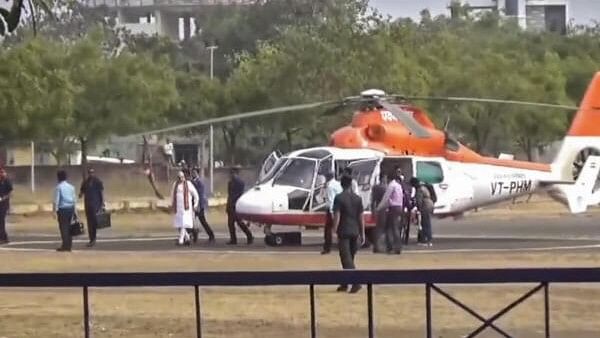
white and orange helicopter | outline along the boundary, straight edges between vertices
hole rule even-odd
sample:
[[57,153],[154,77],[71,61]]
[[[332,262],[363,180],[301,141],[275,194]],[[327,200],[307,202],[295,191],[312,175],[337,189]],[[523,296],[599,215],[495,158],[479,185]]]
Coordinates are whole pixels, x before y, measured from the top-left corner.
[[[337,172],[346,167],[352,168],[364,203],[367,227],[373,224],[369,209],[371,187],[376,184],[381,171],[387,172],[398,165],[406,178],[416,177],[433,185],[438,197],[434,213],[437,217],[458,216],[469,210],[544,190],[552,197],[567,206],[572,213],[581,213],[600,202],[600,71],[592,80],[579,107],[530,102],[472,98],[405,97],[386,94],[379,90],[367,90],[357,97],[346,98],[342,101],[329,101],[263,110],[181,125],[154,131],[149,133],[165,132],[251,117],[330,106],[330,113],[340,109],[358,107],[350,124],[332,133],[329,146],[298,150],[284,155],[273,153],[263,163],[257,184],[248,190],[237,202],[236,211],[245,220],[266,225],[266,231],[270,233],[271,225],[296,226],[323,226],[325,222],[325,203],[321,197],[321,191],[324,187],[323,175],[328,172]],[[502,103],[578,110],[558,153],[552,164],[546,164],[487,157],[478,154],[453,139],[446,131],[437,129],[424,112],[406,100],[440,100]]]

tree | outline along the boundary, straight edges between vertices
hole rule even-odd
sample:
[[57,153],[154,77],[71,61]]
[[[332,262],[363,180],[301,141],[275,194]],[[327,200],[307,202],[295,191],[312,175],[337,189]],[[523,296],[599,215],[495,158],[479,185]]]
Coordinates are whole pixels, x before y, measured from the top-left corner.
[[[13,107],[19,118],[28,123],[22,123],[27,132],[39,139],[52,140],[58,162],[63,158],[64,150],[75,141],[81,146],[83,168],[86,163],[88,145],[109,134],[123,134],[164,123],[163,113],[177,103],[174,73],[166,64],[154,62],[146,57],[138,56],[125,52],[116,57],[107,57],[102,48],[102,34],[97,31],[72,44],[46,40],[34,39],[19,47],[13,49],[5,56],[13,62],[1,69],[9,76],[3,77],[10,86],[10,91],[0,93],[0,98],[7,110]],[[11,74],[10,69],[16,62],[16,68]],[[21,136],[26,134],[21,130]]]

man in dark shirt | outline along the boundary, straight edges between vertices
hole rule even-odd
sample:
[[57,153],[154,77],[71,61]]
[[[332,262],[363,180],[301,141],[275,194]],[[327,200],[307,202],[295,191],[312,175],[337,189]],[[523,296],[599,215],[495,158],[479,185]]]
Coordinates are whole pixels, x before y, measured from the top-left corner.
[[12,184],[8,178],[7,174],[4,168],[0,166],[0,244],[5,244],[9,242],[8,237],[6,231],[6,226],[5,222],[6,216],[9,210],[10,204],[10,195],[13,189]]
[[239,170],[236,168],[232,168],[230,174],[230,180],[228,183],[228,196],[226,208],[228,219],[228,226],[230,234],[230,241],[226,244],[231,245],[236,245],[237,241],[235,223],[239,224],[238,225],[245,234],[247,238],[247,244],[253,244],[253,236],[248,227],[238,216],[235,209],[238,200],[244,192],[245,188],[244,182],[239,177]]
[[[194,167],[192,174],[192,183],[196,189],[200,200],[198,205],[198,209],[196,212],[196,216],[197,216],[205,231],[209,238],[209,243],[215,243],[215,235],[207,221],[205,215],[205,211],[208,207],[208,201],[206,197],[206,192],[205,186],[200,175],[200,169]],[[198,229],[194,229],[192,236],[194,242],[196,242],[198,237]]]
[[372,216],[376,224],[375,228],[372,232],[372,236],[371,241],[373,245],[373,252],[378,253],[385,251],[381,249],[380,242],[381,234],[385,231],[386,218],[387,210],[382,210],[378,211],[377,207],[382,200],[387,188],[386,174],[382,171],[379,176],[379,182],[373,186],[371,193],[371,203],[370,208]]
[[[363,210],[362,199],[352,191],[352,177],[345,175],[341,177],[341,183],[343,191],[335,197],[333,209],[334,213],[334,228],[337,234],[339,251],[341,262],[343,269],[355,269],[354,258],[359,246],[364,244],[364,237]],[[350,293],[356,293],[362,288],[358,284],[352,286]],[[343,292],[347,291],[347,285],[339,285],[338,291]]]
[[97,215],[102,209],[104,205],[103,189],[104,189],[102,181],[95,175],[95,171],[93,168],[89,168],[87,177],[82,184],[80,190],[79,198],[84,197],[84,203],[87,222],[88,226],[89,240],[88,247],[94,246],[96,241],[97,225]]

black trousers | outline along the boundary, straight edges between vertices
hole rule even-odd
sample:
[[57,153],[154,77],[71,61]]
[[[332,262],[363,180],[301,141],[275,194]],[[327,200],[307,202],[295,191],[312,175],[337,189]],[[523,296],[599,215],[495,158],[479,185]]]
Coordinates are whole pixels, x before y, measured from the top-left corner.
[[380,252],[384,251],[381,247],[381,237],[385,232],[386,226],[387,212],[385,209],[380,211],[372,211],[374,212],[376,224],[374,229],[372,231],[372,236],[371,241],[373,245],[373,252]]
[[197,216],[203,228],[207,234],[210,240],[215,238],[214,233],[207,221],[205,215],[205,211],[204,209],[200,209],[200,210],[196,212],[196,216]]
[[331,249],[332,243],[333,221],[333,216],[331,212],[327,210],[326,215],[326,220],[324,230],[324,240],[323,251],[328,253]]
[[229,211],[228,214],[228,227],[230,235],[230,241],[233,242],[237,242],[235,223],[239,226],[242,231],[243,231],[247,238],[249,240],[253,238],[253,236],[248,227],[238,216],[235,211]]
[[399,253],[402,249],[401,226],[402,216],[403,212],[402,207],[389,207],[386,218],[386,245],[388,251],[392,251]]
[[6,230],[6,217],[8,212],[9,206],[9,204],[4,202],[0,202],[0,241],[7,241],[8,239],[7,233]]
[[[356,254],[358,250],[359,243],[358,242],[358,237],[338,237],[338,246],[341,263],[343,269],[347,270],[351,270],[355,269],[354,259]],[[345,288],[347,285],[342,284]]]
[[69,208],[67,209],[60,209],[57,211],[57,215],[60,233],[62,241],[61,248],[70,250],[72,246],[72,237],[70,231],[70,225],[73,219],[74,212],[74,208]]
[[88,229],[88,233],[90,242],[94,241],[96,240],[97,228],[97,220],[96,216],[100,208],[90,207],[86,206],[85,211]]

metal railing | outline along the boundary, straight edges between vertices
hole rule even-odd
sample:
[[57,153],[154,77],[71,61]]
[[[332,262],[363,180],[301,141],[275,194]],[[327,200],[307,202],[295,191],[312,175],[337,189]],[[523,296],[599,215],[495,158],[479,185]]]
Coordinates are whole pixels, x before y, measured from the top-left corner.
[[[374,329],[373,285],[424,285],[426,310],[426,337],[432,338],[432,312],[431,295],[433,290],[483,323],[466,337],[474,337],[489,327],[505,337],[512,337],[493,323],[501,317],[540,290],[544,290],[544,302],[545,336],[550,338],[549,284],[554,283],[600,283],[600,268],[538,268],[536,269],[455,269],[433,270],[379,270],[250,272],[142,273],[30,273],[0,274],[0,287],[83,287],[83,314],[85,338],[90,336],[88,288],[93,287],[143,287],[194,286],[196,325],[197,338],[202,336],[202,321],[200,307],[200,287],[217,286],[278,286],[309,285],[311,338],[317,337],[316,322],[315,285],[359,284],[367,285],[368,329],[368,338],[374,337]],[[440,288],[439,284],[509,284],[535,283],[537,286],[489,318],[485,318]]]

